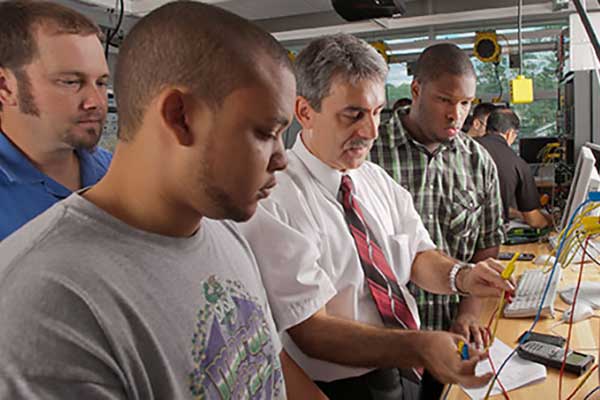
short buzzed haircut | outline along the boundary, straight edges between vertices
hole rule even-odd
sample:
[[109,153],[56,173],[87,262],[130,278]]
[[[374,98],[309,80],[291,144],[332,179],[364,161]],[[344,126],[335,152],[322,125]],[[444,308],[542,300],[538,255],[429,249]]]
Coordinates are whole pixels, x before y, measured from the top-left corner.
[[272,36],[247,20],[217,7],[192,1],[175,1],[160,7],[143,17],[128,34],[121,46],[115,76],[115,93],[119,111],[119,139],[126,141],[131,139],[140,126],[148,105],[162,89],[171,86],[180,86],[188,88],[211,107],[219,107],[227,96],[236,89],[252,85],[256,80],[261,58],[267,58],[293,71],[293,67],[286,51]]
[[38,54],[38,49],[35,37],[36,30],[40,27],[46,28],[56,34],[96,35],[102,40],[102,35],[98,26],[87,17],[72,9],[50,1],[13,0],[0,3],[0,66],[14,71],[22,68],[32,62]]
[[501,108],[497,109],[490,114],[487,121],[486,133],[490,133],[505,134],[509,129],[513,129],[518,132],[520,129],[520,120],[518,116],[511,109],[507,108]]
[[495,110],[502,107],[500,107],[495,105],[492,103],[484,102],[476,105],[473,110],[473,117],[474,119],[478,119],[480,120],[486,117]]
[[468,55],[457,46],[451,43],[439,43],[431,46],[425,49],[418,58],[414,76],[415,79],[422,83],[434,81],[445,74],[460,76],[471,76],[476,79],[476,73]]
[[336,34],[319,38],[308,44],[298,55],[295,60],[297,87],[297,95],[304,97],[315,111],[320,112],[322,100],[329,95],[333,80],[340,77],[352,85],[364,80],[376,80],[385,83],[389,68],[382,56],[373,47],[363,40],[348,34]]

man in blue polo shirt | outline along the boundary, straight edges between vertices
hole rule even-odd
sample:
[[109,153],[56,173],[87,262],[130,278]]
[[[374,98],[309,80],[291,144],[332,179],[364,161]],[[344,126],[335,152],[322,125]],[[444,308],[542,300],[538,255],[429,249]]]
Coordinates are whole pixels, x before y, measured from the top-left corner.
[[96,183],[106,172],[112,156],[107,151],[96,148],[107,111],[107,96],[106,89],[109,73],[100,40],[101,32],[91,20],[75,11],[52,2],[26,2],[17,0],[0,3],[0,105],[0,241],[56,202],[66,197],[72,192]]

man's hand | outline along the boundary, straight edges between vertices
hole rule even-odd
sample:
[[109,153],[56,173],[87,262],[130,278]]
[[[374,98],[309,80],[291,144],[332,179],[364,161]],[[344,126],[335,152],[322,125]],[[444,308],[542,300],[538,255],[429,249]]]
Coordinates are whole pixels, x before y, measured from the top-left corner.
[[489,335],[486,329],[480,325],[478,316],[466,313],[459,313],[449,331],[458,334],[466,338],[465,343],[474,343],[479,350],[487,347],[489,342]]
[[512,294],[514,291],[514,283],[513,279],[506,281],[500,275],[504,268],[497,260],[488,257],[488,259],[477,263],[474,268],[464,268],[460,270],[457,279],[457,287],[460,291],[468,293],[474,296],[483,297],[496,297],[501,295],[503,290],[505,290]]
[[421,347],[424,367],[441,383],[457,383],[466,387],[480,387],[485,385],[493,376],[491,372],[481,376],[475,376],[475,370],[476,364],[481,360],[487,358],[487,352],[481,352],[469,347],[470,360],[462,360],[457,350],[459,340],[465,341],[465,337],[447,332],[436,331],[434,332],[422,332],[422,345]]

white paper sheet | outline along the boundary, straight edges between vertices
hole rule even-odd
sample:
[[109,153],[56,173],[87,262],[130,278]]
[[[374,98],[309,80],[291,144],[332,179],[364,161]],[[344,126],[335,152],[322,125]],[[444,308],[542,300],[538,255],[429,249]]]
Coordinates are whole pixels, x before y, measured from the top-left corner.
[[[524,360],[515,353],[501,372],[499,379],[508,391],[537,382],[546,378],[546,367],[540,364],[534,363],[530,361]],[[489,350],[490,357],[497,371],[500,366],[512,351],[506,344],[496,338],[493,344]],[[490,383],[481,388],[470,389],[462,388],[473,400],[484,399]],[[482,375],[492,370],[488,359],[479,363],[476,368],[476,375]],[[492,390],[491,395],[500,394],[502,391],[497,380]]]

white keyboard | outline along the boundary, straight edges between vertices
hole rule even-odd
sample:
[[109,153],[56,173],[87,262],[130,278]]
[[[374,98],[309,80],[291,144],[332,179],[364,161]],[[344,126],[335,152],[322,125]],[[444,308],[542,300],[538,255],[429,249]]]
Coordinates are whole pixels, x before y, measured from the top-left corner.
[[[545,275],[541,269],[535,269],[533,270],[526,270],[519,279],[515,295],[511,304],[507,304],[503,313],[504,317],[510,318],[533,317],[535,316],[539,307],[544,290],[550,276],[550,271]],[[556,297],[558,284],[562,270],[558,266],[556,269],[542,308],[541,315],[554,317],[554,304]]]

